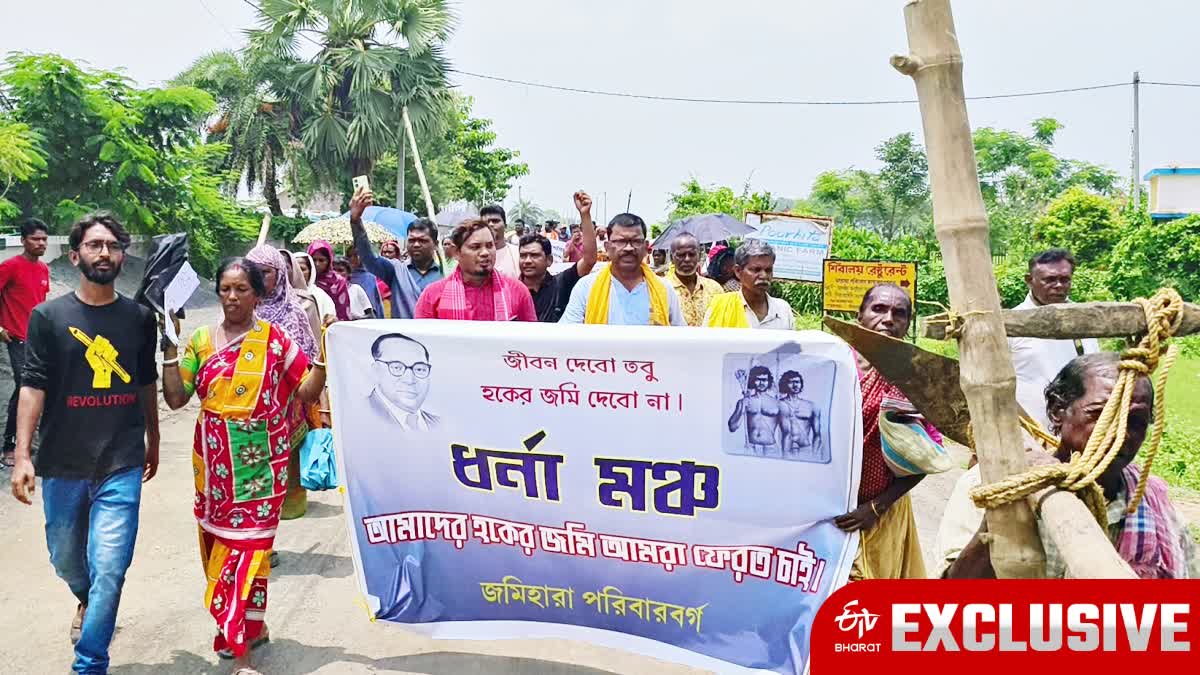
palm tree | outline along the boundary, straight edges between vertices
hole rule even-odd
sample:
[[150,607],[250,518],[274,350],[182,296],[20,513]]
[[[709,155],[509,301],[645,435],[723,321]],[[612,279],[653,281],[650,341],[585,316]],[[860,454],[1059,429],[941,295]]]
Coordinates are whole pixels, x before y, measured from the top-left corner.
[[545,216],[545,212],[530,200],[521,198],[512,206],[507,215],[510,222],[514,222],[518,220],[522,220],[528,225],[538,228],[540,224]]
[[[452,31],[453,17],[446,0],[352,0],[345,2],[306,0],[259,0],[259,29],[248,31],[251,52],[281,65],[280,77],[273,79],[277,94],[290,100],[299,114],[299,137],[308,160],[322,182],[330,186],[346,176],[368,175],[376,162],[388,150],[398,150],[401,158],[398,181],[402,192],[404,163],[402,111],[407,108],[415,127],[431,124],[447,98],[446,73],[448,64],[439,46]],[[295,58],[309,48],[308,42],[317,44],[317,52],[308,59]]]
[[290,119],[286,103],[273,93],[269,83],[270,65],[230,51],[217,51],[201,57],[173,80],[171,84],[195,86],[210,93],[218,101],[218,115],[208,128],[209,141],[226,143],[231,147],[224,168],[237,174],[239,181],[244,178],[248,190],[253,190],[256,184],[261,185],[264,197],[273,215],[282,215],[277,189],[277,172],[288,156]]

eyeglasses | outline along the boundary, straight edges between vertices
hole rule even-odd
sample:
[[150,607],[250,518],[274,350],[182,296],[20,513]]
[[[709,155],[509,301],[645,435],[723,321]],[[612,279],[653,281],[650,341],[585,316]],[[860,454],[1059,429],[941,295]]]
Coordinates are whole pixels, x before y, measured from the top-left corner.
[[79,248],[93,254],[100,253],[106,246],[110,253],[123,253],[128,247],[126,244],[115,240],[110,241],[100,240],[90,240],[80,244]]
[[417,362],[410,365],[400,361],[384,361],[376,358],[376,362],[385,365],[392,376],[397,377],[402,377],[407,371],[411,370],[415,377],[421,379],[425,379],[430,375],[431,369],[431,364],[424,362]]
[[642,238],[636,239],[609,239],[608,242],[615,248],[619,250],[627,248],[635,249],[646,244],[646,239]]

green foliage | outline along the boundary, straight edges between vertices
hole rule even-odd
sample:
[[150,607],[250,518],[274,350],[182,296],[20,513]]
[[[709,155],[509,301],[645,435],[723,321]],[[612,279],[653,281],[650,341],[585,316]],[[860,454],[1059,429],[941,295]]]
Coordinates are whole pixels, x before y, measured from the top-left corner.
[[28,181],[47,167],[46,156],[41,135],[26,124],[12,121],[0,117],[0,222],[17,218],[20,214],[19,206],[5,197],[14,184],[19,181]]
[[1152,471],[1172,484],[1200,491],[1200,435],[1193,429],[1169,422],[1153,466]]
[[312,223],[309,218],[303,217],[272,216],[270,226],[272,237],[290,243],[297,233]]
[[[344,176],[368,175],[386,153],[393,152],[403,140],[401,111],[406,108],[415,127],[423,128],[448,104],[447,63],[440,48],[452,29],[453,17],[444,0],[381,0],[341,3],[300,0],[260,0],[259,29],[248,31],[251,59],[266,66],[274,94],[288,103],[293,130],[316,179],[322,186],[337,186]],[[311,57],[302,60],[295,55],[311,52],[307,39],[320,45]]]
[[1072,186],[1052,201],[1048,206],[1045,214],[1035,222],[1033,229],[1033,239],[1040,248],[1061,247],[1072,251],[1080,265],[1085,266],[1104,263],[1112,249],[1122,235],[1119,202],[1115,199],[1091,193],[1079,186]]
[[822,172],[814,181],[809,198],[794,205],[791,212],[801,215],[821,215],[833,217],[839,224],[873,231],[889,241],[901,236],[916,235],[929,230],[931,219],[929,200],[928,169],[925,152],[910,133],[902,133],[884,141],[876,147],[875,154],[883,167],[877,172],[854,169]]
[[747,211],[771,211],[774,207],[774,200],[769,192],[751,193],[748,184],[744,186],[740,194],[734,192],[732,188],[725,186],[703,186],[696,177],[692,177],[681,185],[681,192],[670,195],[669,204],[671,208],[668,220],[673,221],[693,215],[716,213],[724,213],[742,221]]
[[191,87],[136,89],[123,77],[113,72],[85,70],[61,56],[13,54],[0,74],[0,89],[11,105],[10,120],[23,126],[48,149],[44,168],[17,181],[7,195],[23,214],[36,215],[51,222],[59,233],[83,213],[99,209],[110,210],[135,233],[156,234],[182,230],[189,232],[194,266],[201,272],[210,271],[223,246],[254,233],[253,221],[219,191],[227,177],[220,171],[230,148],[221,144],[201,145],[197,128],[217,107],[211,95]]
[[[277,172],[292,152],[289,133],[290,115],[282,100],[261,83],[269,77],[269,71],[260,61],[228,51],[210,53],[200,58],[173,80],[173,84],[197,87],[209,93],[217,101],[217,120],[208,127],[208,141],[228,144],[230,151],[220,168],[230,173],[231,180],[223,187],[231,194],[235,194],[240,180],[244,179],[248,190],[260,184],[269,207],[275,216],[282,215],[277,189]],[[293,174],[293,191],[297,190]]]
[[1032,123],[1033,133],[1029,135],[986,127],[975,130],[973,136],[981,188],[989,216],[993,251],[999,253],[1009,252],[1014,245],[1022,254],[1028,251],[1033,242],[1033,225],[1045,210],[1049,202],[1068,189],[1076,186],[1101,195],[1111,196],[1115,194],[1119,179],[1115,172],[1093,164],[1058,157],[1053,151],[1054,136],[1064,126],[1053,118],[1041,118]]
[[1115,296],[1122,298],[1148,297],[1161,286],[1173,286],[1186,299],[1194,301],[1200,296],[1200,215],[1194,215],[1183,219],[1152,224],[1136,223],[1127,229],[1125,235],[1113,249],[1109,266],[1111,274],[1110,286]]

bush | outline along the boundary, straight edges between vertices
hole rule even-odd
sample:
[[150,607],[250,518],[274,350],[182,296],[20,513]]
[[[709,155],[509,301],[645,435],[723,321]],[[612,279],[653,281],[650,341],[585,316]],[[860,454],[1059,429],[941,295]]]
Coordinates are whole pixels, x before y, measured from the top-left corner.
[[1110,274],[1108,285],[1114,296],[1125,299],[1151,296],[1159,287],[1172,286],[1188,301],[1200,297],[1200,215],[1193,215],[1183,219],[1162,223],[1149,224],[1132,227],[1113,250],[1109,264]]
[[1110,253],[1122,235],[1122,223],[1117,201],[1089,192],[1077,186],[1069,189],[1049,204],[1046,213],[1033,224],[1033,240],[1042,248],[1060,247],[1071,250],[1082,267],[1093,267],[1106,263]]
[[289,245],[292,240],[301,230],[309,225],[312,221],[305,217],[272,216],[270,227],[272,238],[277,238]]

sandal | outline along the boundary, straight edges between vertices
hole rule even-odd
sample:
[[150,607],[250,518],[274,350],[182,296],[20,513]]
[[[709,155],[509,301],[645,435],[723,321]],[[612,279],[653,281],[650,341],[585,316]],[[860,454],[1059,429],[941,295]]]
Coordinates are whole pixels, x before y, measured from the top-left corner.
[[251,667],[242,667],[237,670],[233,675],[262,675],[261,672]]
[[[252,651],[265,644],[269,643],[270,637],[268,629],[265,625],[262,631],[259,635],[249,647],[247,651]],[[226,648],[217,652],[218,657],[223,660],[232,660],[234,657],[233,650]],[[258,671],[250,671],[255,674]]]
[[5,452],[0,460],[0,462],[4,467],[11,468],[15,467],[15,453],[11,452]]

